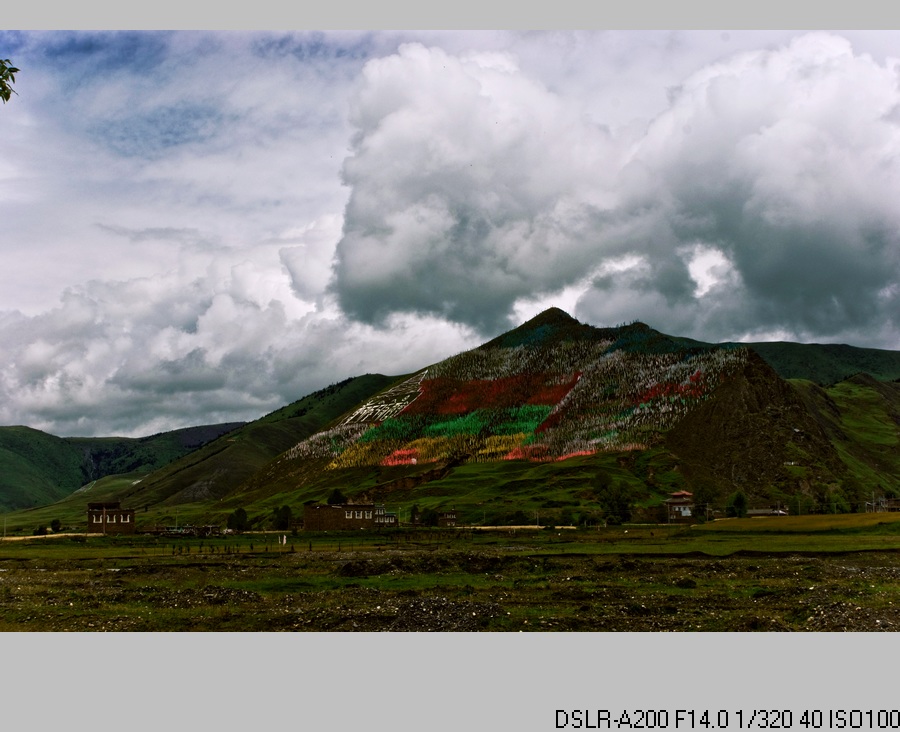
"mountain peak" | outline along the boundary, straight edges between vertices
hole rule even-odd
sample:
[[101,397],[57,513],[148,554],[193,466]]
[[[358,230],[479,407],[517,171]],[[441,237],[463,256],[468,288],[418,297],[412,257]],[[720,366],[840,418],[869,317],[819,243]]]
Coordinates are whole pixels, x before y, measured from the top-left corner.
[[524,323],[519,327],[526,328],[533,328],[543,326],[565,326],[580,325],[580,322],[561,309],[556,307],[550,307]]
[[587,330],[593,330],[590,326],[584,325],[561,309],[556,307],[552,307],[543,311],[521,325],[505,333],[482,345],[481,348],[507,348],[521,345],[532,346],[546,345],[550,341],[564,340],[571,337],[574,331]]

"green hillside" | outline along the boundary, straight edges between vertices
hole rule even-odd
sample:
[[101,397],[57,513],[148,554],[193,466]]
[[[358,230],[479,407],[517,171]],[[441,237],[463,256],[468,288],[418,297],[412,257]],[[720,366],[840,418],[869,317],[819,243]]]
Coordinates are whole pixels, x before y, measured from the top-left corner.
[[783,379],[804,379],[823,385],[831,385],[860,373],[867,374],[880,381],[891,381],[900,379],[900,352],[876,349],[860,348],[842,344],[804,344],[781,342],[746,344],[766,360]]
[[743,490],[753,506],[795,503],[797,510],[863,510],[861,485],[890,492],[900,476],[900,467],[887,454],[898,439],[895,385],[858,377],[828,389],[843,411],[836,425],[822,420],[810,403],[803,382],[786,382],[759,351],[781,368],[783,354],[807,351],[819,377],[867,365],[885,379],[897,354],[863,349],[803,346],[799,349],[748,349],[736,344],[716,346],[658,333],[641,322],[605,330],[584,325],[555,308],[480,347],[438,363],[361,405],[332,430],[317,434],[278,459],[227,499],[228,506],[260,505],[262,517],[281,500],[292,505],[324,500],[335,487],[352,498],[386,502],[403,513],[411,507],[455,507],[463,521],[503,521],[543,510],[550,520],[581,520],[598,512],[608,486],[621,488],[647,517],[670,491],[689,489],[723,510],[729,494]]
[[0,428],[0,507],[3,511],[55,502],[78,488],[84,481],[82,454],[65,440],[28,427],[17,426]]
[[[815,344],[784,342],[756,342],[740,343],[728,342],[719,345],[728,346],[744,346],[753,350],[771,366],[781,378],[807,380],[824,386],[833,385],[858,373],[866,374],[880,381],[900,381],[900,351],[856,347],[844,344]],[[708,346],[712,344],[687,338],[667,336],[684,347],[696,346]]]
[[396,377],[369,374],[349,379],[316,392],[265,416],[173,462],[121,493],[120,498],[130,507],[161,506],[218,501],[252,478],[269,461],[311,435],[372,394],[394,381]]
[[123,473],[148,473],[216,438],[238,427],[241,422],[181,429],[141,438],[61,438],[27,427],[0,427],[0,510],[9,510],[52,503],[70,494],[81,486],[108,475]]
[[[854,507],[876,496],[900,496],[900,390],[900,384],[893,382],[881,382],[867,375],[860,374],[826,388],[804,381],[792,382],[807,404],[810,413],[816,420],[848,469],[848,475],[842,483],[840,495],[828,497],[829,486],[815,485],[816,498],[823,501],[841,497]],[[805,468],[799,463],[793,469],[798,472]]]

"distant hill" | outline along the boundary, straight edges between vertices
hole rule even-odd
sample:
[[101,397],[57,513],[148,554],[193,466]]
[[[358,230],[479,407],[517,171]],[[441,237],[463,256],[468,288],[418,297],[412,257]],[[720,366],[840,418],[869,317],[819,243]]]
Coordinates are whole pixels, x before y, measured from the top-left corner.
[[141,438],[61,438],[25,426],[0,427],[0,509],[5,511],[55,502],[70,494],[83,485],[109,475],[123,473],[148,473],[220,436],[237,428],[244,423],[231,423],[181,429]]
[[[731,347],[747,347],[756,352],[784,379],[799,379],[811,381],[823,386],[829,386],[859,373],[866,374],[879,381],[900,381],[900,351],[856,347],[845,344],[815,344],[784,342],[725,342],[716,345]],[[711,343],[682,337],[667,336],[684,347],[715,345]]]
[[766,360],[783,379],[804,379],[823,385],[831,385],[859,373],[867,374],[879,381],[892,381],[900,379],[900,352],[894,351],[856,347],[843,344],[802,344],[785,342],[745,343]]

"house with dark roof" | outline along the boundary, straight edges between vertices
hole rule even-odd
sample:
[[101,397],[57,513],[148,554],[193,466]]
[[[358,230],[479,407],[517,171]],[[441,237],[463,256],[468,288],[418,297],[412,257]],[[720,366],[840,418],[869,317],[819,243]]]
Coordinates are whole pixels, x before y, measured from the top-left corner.
[[389,528],[398,526],[397,514],[386,511],[384,505],[371,503],[346,503],[342,504],[311,504],[304,507],[303,528],[308,531],[320,531]]
[[107,501],[105,502],[92,502],[88,504],[87,517],[87,533],[114,534],[135,534],[135,509],[122,509],[120,501]]
[[686,491],[678,491],[670,494],[670,498],[665,500],[667,519],[668,522],[678,522],[694,520],[694,515],[695,505],[692,492]]

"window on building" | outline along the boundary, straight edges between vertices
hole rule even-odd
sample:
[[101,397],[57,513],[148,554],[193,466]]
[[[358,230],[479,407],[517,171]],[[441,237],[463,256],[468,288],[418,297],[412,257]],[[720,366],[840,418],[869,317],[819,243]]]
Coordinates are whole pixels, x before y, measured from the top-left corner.
[[355,511],[355,518],[357,519],[361,519],[362,517],[362,511]]
[[102,523],[102,515],[100,514],[94,514],[92,518],[93,519],[93,523]]
[[130,522],[130,516],[127,514],[123,514],[121,517],[121,521],[122,523],[126,523]]
[[366,511],[365,514],[365,518],[367,519],[371,519],[373,514],[372,515],[372,511]]
[[115,515],[113,515],[107,514],[107,523],[115,523],[116,519]]
[[349,510],[345,511],[345,518],[347,519],[351,519],[352,517],[353,512]]

